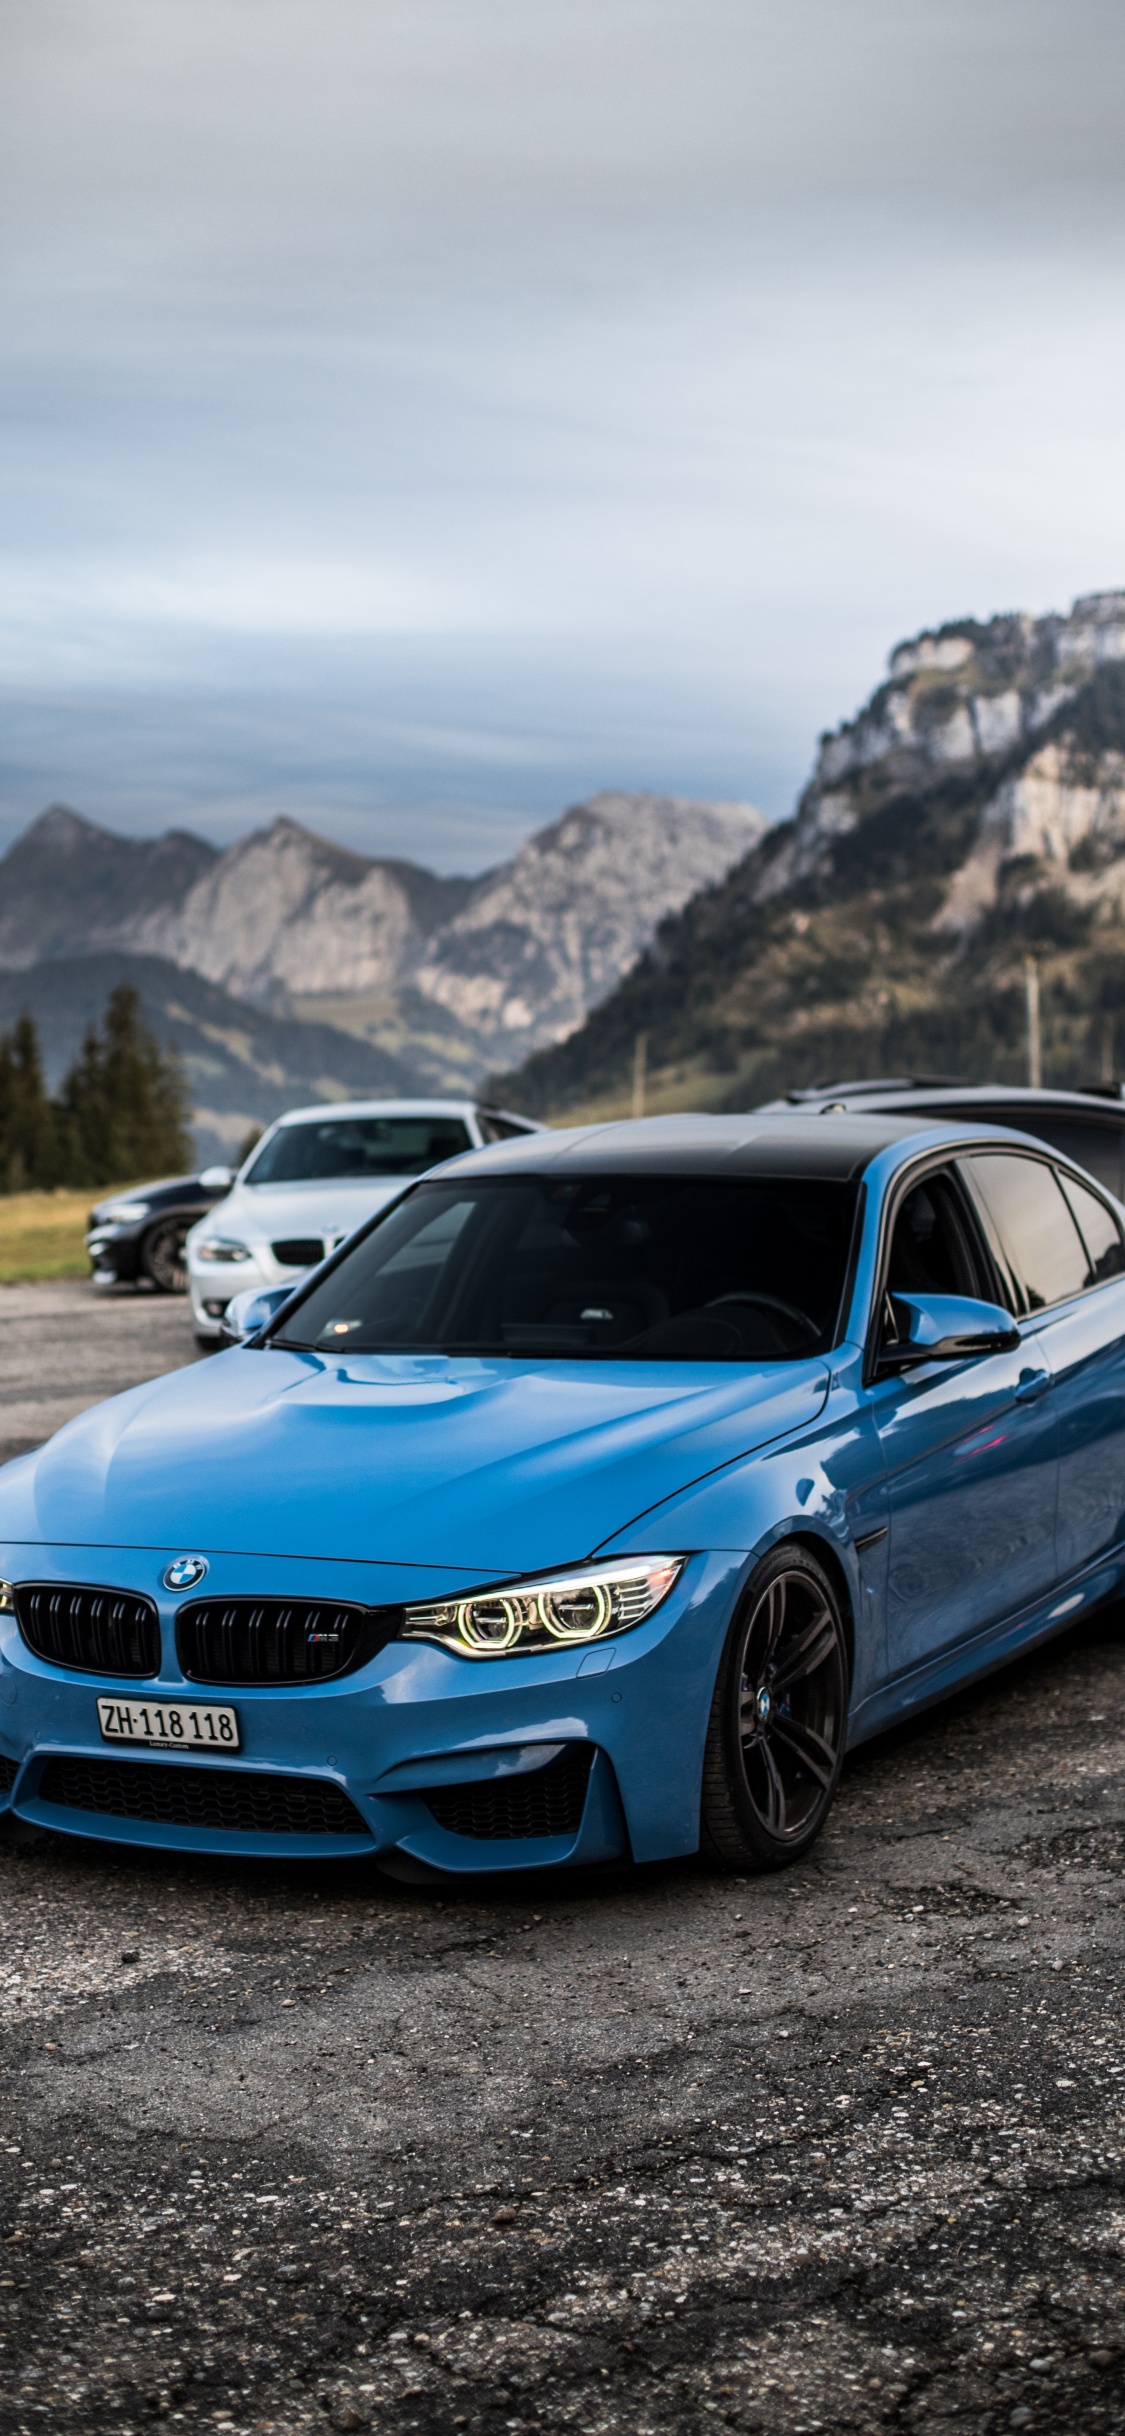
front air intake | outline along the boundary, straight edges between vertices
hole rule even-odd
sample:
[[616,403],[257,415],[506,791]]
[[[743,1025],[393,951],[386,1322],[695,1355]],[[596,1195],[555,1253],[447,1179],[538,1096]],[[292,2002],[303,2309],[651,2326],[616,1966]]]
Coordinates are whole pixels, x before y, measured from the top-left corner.
[[342,1789],[331,1781],[244,1770],[58,1755],[45,1765],[38,1787],[38,1799],[43,1805],[162,1825],[261,1835],[369,1836],[367,1824]]
[[161,1658],[161,1636],[156,1606],[145,1597],[115,1589],[55,1583],[21,1583],[13,1586],[17,1620],[23,1641],[39,1657],[59,1667],[115,1676],[149,1677],[158,1674]]
[[177,1653],[183,1674],[192,1681],[229,1685],[316,1682],[351,1671],[374,1655],[392,1635],[398,1620],[398,1610],[374,1611],[331,1601],[237,1598],[197,1600],[179,1610],[176,1620]]

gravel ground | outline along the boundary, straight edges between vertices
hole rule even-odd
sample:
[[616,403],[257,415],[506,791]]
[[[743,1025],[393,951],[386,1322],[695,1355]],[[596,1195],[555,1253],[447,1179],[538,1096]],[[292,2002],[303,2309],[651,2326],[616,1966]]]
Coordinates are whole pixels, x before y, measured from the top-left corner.
[[[255,1868],[126,1856],[58,1838],[0,1844],[2,2060],[0,2430],[215,2429],[287,2436],[314,2429],[672,2431],[720,2426],[790,2435],[839,2429],[1125,2429],[1125,2041],[1120,1993],[1125,1847],[1125,1614],[1114,1609],[1038,1657],[854,1757],[828,1834],[809,1863],[771,1881],[714,1880],[689,1867],[449,1892],[395,1885],[367,1866]],[[81,1325],[69,1300],[61,1326],[80,1357]]]

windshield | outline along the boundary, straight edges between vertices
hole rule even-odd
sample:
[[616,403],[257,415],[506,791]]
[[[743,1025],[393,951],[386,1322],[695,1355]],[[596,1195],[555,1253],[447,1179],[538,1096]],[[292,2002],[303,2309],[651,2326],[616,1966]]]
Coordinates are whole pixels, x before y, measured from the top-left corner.
[[835,1339],[849,1247],[856,1188],[843,1184],[632,1175],[626,1177],[465,1179],[422,1185],[369,1230],[286,1319],[274,1341],[310,1349],[385,1352],[404,1350],[541,1357],[757,1362],[790,1359],[824,1351]]
[[255,1185],[337,1178],[373,1179],[416,1175],[472,1147],[466,1124],[452,1116],[418,1116],[331,1117],[282,1126],[265,1144],[242,1181]]

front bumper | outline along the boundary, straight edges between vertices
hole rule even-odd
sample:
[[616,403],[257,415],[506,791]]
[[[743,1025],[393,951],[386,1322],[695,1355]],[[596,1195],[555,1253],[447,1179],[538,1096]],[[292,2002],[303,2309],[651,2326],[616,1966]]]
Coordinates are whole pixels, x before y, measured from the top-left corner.
[[238,1262],[201,1262],[189,1246],[187,1256],[189,1290],[193,1323],[197,1335],[221,1340],[223,1316],[230,1300],[245,1290],[276,1282],[273,1277],[266,1278],[262,1264],[254,1257]]
[[[0,1804],[30,1823],[85,1837],[166,1849],[314,1858],[360,1854],[458,1874],[571,1866],[625,1857],[651,1861],[693,1851],[697,1845],[703,1747],[719,1652],[747,1560],[724,1552],[692,1558],[668,1600],[646,1623],[610,1642],[522,1658],[473,1662],[426,1643],[394,1641],[355,1673],[313,1685],[227,1686],[185,1680],[174,1653],[177,1598],[158,1593],[163,1653],[159,1676],[141,1681],[48,1665],[25,1646],[13,1617],[0,1618]],[[102,1740],[96,1700],[108,1694],[129,1702],[172,1700],[234,1705],[242,1738],[237,1756],[195,1761]],[[104,1584],[152,1595],[165,1563],[178,1551],[0,1548],[0,1569],[9,1579]],[[296,1569],[304,1595],[374,1598],[364,1566],[330,1567],[220,1556],[212,1559],[207,1594],[293,1595]],[[252,1776],[264,1802],[283,1784],[317,1794],[336,1787],[355,1814],[343,1833],[216,1824],[207,1807],[227,1809]],[[515,1779],[522,1785],[581,1745],[581,1805],[557,1833],[495,1832]],[[121,1786],[135,1812],[196,1809],[197,1818],[123,1814]],[[491,1821],[485,1833],[462,1831],[466,1817]],[[108,1783],[116,1811],[92,1806]],[[217,1773],[230,1781],[220,1804]],[[432,1574],[416,1595],[434,1595]],[[474,1800],[450,1800],[468,1786]]]
[[187,1255],[189,1289],[194,1326],[197,1334],[221,1340],[223,1316],[230,1301],[248,1289],[294,1288],[310,1270],[280,1266],[267,1247],[255,1247],[247,1259],[235,1262],[203,1261],[189,1244]]

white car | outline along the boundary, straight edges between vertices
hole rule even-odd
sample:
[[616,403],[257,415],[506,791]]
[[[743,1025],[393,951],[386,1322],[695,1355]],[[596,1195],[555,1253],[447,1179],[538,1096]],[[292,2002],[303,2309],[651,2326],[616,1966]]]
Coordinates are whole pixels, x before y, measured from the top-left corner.
[[222,1341],[224,1315],[233,1297],[249,1289],[292,1285],[418,1175],[463,1152],[501,1139],[542,1130],[530,1120],[468,1101],[418,1099],[325,1104],[287,1112],[268,1129],[236,1176],[231,1191],[187,1235],[185,1250],[196,1340],[208,1346]]

